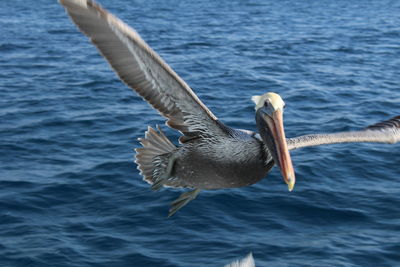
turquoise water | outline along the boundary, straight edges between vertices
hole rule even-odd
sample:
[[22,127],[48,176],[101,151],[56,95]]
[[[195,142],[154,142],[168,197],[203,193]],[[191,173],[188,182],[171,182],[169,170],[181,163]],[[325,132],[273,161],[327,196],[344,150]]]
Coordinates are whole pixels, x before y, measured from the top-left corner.
[[[0,266],[222,266],[252,251],[258,266],[398,266],[400,262],[400,145],[370,144],[350,144],[315,147],[292,151],[292,157],[297,175],[296,189],[289,193],[277,168],[259,184],[244,188],[202,192],[199,197],[168,220],[168,206],[181,192],[169,189],[153,193],[140,176],[133,161],[134,150],[148,125],[164,124],[164,120],[139,97],[120,82],[96,50],[69,20],[62,7],[55,1],[17,1],[0,1],[0,134]],[[286,103],[285,122],[287,136],[358,129],[400,114],[400,4],[396,1],[251,1],[154,1],[102,0],[101,4],[135,28],[148,43],[187,81],[202,100],[223,122],[232,127],[255,130],[254,111],[250,96],[271,91],[281,94]],[[178,134],[165,128],[168,136],[175,140]]]

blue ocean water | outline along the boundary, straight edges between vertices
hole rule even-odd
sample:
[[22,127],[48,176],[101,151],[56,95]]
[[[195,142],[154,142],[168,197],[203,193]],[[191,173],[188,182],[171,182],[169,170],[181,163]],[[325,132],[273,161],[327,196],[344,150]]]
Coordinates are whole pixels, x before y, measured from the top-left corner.
[[[121,83],[95,49],[70,21],[57,1],[0,1],[0,266],[221,266],[252,252],[258,266],[400,266],[400,144],[347,144],[306,148],[291,152],[297,176],[295,191],[289,193],[277,168],[258,184],[244,188],[201,192],[199,197],[167,220],[168,206],[181,192],[169,189],[153,193],[140,176],[133,161],[134,150],[148,125],[164,124],[164,120],[139,97]],[[286,103],[285,122],[287,136],[358,129],[400,114],[400,2],[387,0],[351,1],[179,1],[101,0],[102,5],[135,28],[148,43],[187,81],[202,100],[224,123],[237,128],[255,130],[254,111],[250,96],[271,91],[281,94]],[[176,141],[177,134],[165,128],[168,135]]]

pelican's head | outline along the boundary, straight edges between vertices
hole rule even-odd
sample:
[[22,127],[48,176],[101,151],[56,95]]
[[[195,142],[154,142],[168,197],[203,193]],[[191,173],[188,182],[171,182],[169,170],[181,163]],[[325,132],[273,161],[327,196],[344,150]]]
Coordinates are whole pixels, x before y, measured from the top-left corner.
[[275,93],[270,92],[260,96],[253,96],[252,99],[256,105],[255,107],[256,111],[256,120],[259,131],[263,141],[266,145],[271,153],[276,164],[280,169],[285,182],[287,183],[289,191],[293,189],[295,182],[295,176],[286,140],[283,124],[283,111],[285,104],[281,97]]

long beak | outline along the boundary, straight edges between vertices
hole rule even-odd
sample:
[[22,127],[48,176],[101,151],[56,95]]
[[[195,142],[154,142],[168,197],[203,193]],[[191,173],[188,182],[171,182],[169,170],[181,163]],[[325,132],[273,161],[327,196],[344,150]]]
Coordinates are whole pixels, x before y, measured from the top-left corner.
[[287,145],[284,129],[283,122],[283,114],[282,110],[278,109],[272,114],[274,129],[272,132],[275,141],[276,149],[278,156],[280,169],[283,177],[288,186],[289,191],[293,190],[295,182],[295,177],[294,170],[289,152]]
[[293,190],[295,182],[295,177],[294,170],[289,152],[287,145],[284,129],[283,122],[283,114],[282,110],[278,109],[271,114],[272,116],[263,115],[263,118],[267,124],[274,141],[270,148],[274,152],[272,153],[275,163],[280,167],[281,173],[285,182],[288,186],[289,191]]

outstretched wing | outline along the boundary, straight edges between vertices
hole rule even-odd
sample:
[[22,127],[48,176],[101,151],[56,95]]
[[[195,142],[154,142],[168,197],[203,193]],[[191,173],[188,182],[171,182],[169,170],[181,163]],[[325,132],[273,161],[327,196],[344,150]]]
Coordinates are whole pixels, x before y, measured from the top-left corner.
[[131,28],[119,19],[105,10],[92,0],[59,0],[73,21],[83,33],[87,35],[100,52],[106,59],[123,82],[133,89],[147,101],[167,119],[167,125],[180,131],[188,137],[217,133],[224,130],[220,127],[216,117],[199,99],[190,88],[162,59],[159,55],[148,46],[135,30]]
[[313,134],[301,136],[293,138],[288,138],[287,141],[289,150],[310,146],[314,146],[326,144],[342,143],[357,142],[366,142],[389,143],[396,143],[400,141],[400,116],[396,116],[388,120],[374,124],[362,130],[358,131],[347,132],[343,132],[328,134]]

